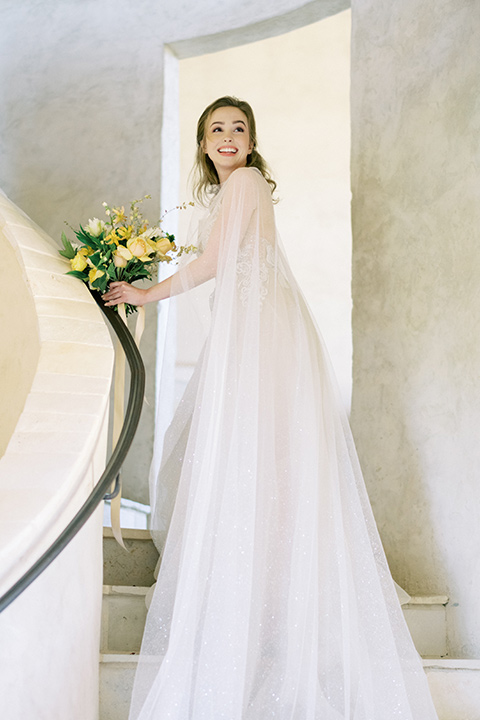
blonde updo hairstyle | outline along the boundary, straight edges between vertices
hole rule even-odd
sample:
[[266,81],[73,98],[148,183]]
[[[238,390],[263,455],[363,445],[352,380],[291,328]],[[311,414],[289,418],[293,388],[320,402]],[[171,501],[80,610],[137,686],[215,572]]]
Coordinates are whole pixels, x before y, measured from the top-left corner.
[[257,150],[256,125],[253,110],[247,102],[232,96],[224,96],[214,101],[204,110],[197,123],[197,146],[195,162],[193,169],[193,193],[196,200],[203,204],[211,194],[216,192],[220,183],[216,169],[211,159],[204,151],[204,137],[210,116],[217,109],[225,107],[235,107],[242,111],[247,119],[250,140],[253,145],[252,151],[247,157],[246,166],[257,168],[270,185],[272,193],[276,190],[276,183],[272,178],[266,162]]

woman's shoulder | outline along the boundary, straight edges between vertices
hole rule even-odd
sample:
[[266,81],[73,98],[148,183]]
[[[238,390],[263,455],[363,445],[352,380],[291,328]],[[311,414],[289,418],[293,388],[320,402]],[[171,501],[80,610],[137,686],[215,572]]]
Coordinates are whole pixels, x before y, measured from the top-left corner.
[[270,195],[270,187],[261,172],[257,168],[251,167],[241,167],[233,171],[224,185],[229,186],[233,190],[241,188],[247,190],[265,191],[267,189]]

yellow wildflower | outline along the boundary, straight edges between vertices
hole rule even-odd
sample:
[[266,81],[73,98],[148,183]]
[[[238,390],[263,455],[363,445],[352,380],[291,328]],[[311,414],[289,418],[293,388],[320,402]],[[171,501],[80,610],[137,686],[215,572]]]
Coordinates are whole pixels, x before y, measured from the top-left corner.
[[119,241],[116,231],[111,231],[105,238],[105,242],[109,244],[115,243],[114,244],[118,245]]
[[133,230],[133,225],[128,225],[130,226],[124,226],[117,228],[116,232],[119,237],[123,240],[131,238]]
[[113,217],[114,222],[119,223],[123,223],[126,219],[125,209],[123,205],[121,208],[114,208],[112,209]]

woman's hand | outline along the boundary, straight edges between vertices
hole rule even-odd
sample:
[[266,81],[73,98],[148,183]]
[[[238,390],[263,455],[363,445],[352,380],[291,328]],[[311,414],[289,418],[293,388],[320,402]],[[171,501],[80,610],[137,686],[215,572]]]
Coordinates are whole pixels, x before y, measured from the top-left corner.
[[123,303],[130,304],[136,306],[143,306],[147,301],[147,290],[142,289],[135,287],[124,281],[114,281],[109,284],[108,291],[102,296],[105,306],[114,306]]

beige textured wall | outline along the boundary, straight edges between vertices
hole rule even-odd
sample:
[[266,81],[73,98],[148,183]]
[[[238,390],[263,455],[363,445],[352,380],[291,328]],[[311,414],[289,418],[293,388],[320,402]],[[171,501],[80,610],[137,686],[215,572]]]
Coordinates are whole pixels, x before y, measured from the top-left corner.
[[[351,384],[351,300],[350,157],[350,115],[349,111],[350,71],[350,10],[338,14],[281,36],[220,52],[180,61],[181,197],[187,197],[187,178],[192,166],[195,150],[196,122],[203,109],[215,98],[229,94],[247,100],[255,110],[260,150],[271,167],[278,186],[277,224],[294,272],[310,304],[329,349],[346,406],[350,406]],[[189,358],[188,345],[192,333],[186,330],[183,357]]]
[[478,291],[480,203],[479,86],[478,39],[480,35],[480,5],[474,0],[428,0],[420,5],[413,0],[393,4],[388,0],[356,0],[353,5],[352,92],[353,267],[354,384],[352,422],[374,509],[391,566],[398,581],[410,592],[449,593],[449,637],[452,656],[480,657],[480,634],[478,550],[480,542],[480,488],[479,484],[480,364],[480,295]]
[[2,457],[22,411],[36,371],[40,348],[38,322],[33,300],[26,283],[25,272],[18,261],[15,251],[0,229],[0,243],[2,262],[2,301],[0,305],[0,394],[1,402],[0,443],[0,457]]

